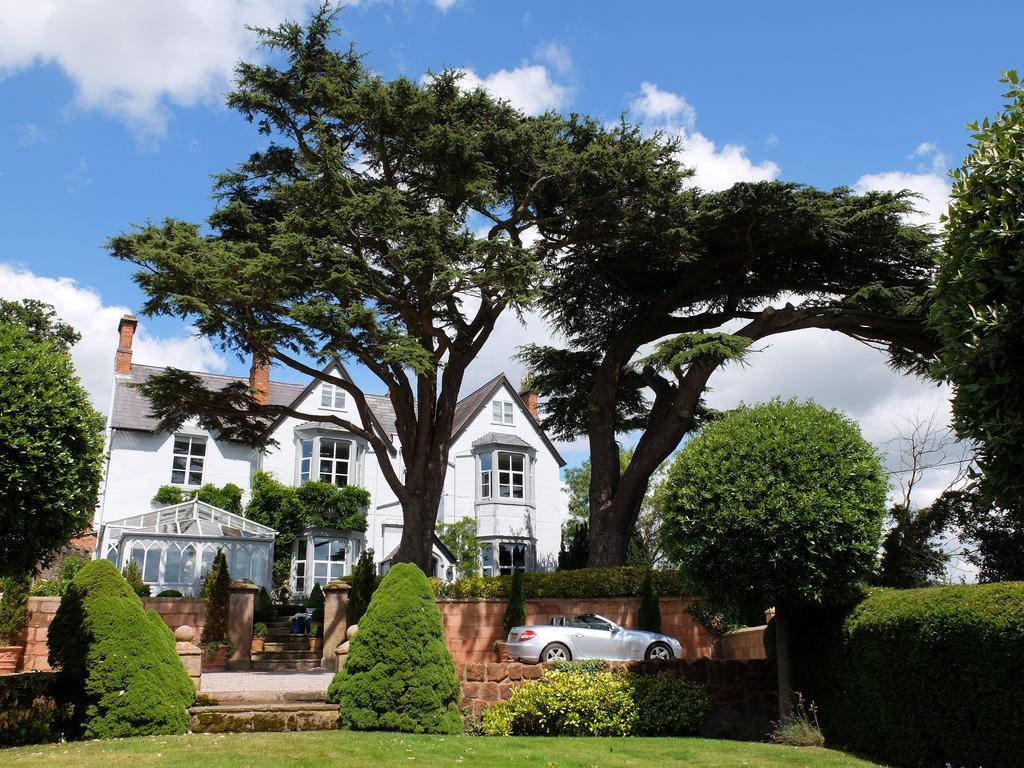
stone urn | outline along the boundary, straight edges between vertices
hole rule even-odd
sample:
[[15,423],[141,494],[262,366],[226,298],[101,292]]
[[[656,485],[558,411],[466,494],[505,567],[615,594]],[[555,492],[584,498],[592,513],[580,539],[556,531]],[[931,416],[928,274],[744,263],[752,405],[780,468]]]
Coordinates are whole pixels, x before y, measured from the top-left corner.
[[202,669],[203,672],[224,672],[226,668],[228,649],[225,644],[218,644],[214,646],[203,646]]
[[7,674],[12,674],[16,672],[19,666],[24,650],[24,646],[12,645],[10,646],[0,646],[0,675]]

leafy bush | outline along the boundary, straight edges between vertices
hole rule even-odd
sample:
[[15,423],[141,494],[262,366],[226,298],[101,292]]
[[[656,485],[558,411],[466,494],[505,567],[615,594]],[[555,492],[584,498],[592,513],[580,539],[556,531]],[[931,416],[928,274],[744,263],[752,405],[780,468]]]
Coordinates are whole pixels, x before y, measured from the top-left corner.
[[305,602],[306,608],[312,610],[311,620],[323,622],[324,618],[325,597],[322,589],[318,582],[312,589]]
[[349,658],[329,687],[328,700],[340,704],[341,726],[359,730],[388,730],[408,732],[457,734],[461,732],[462,722],[457,706],[460,690],[451,656],[445,644],[440,615],[432,590],[423,572],[413,564],[399,563],[392,568],[382,581],[361,621],[359,631],[351,640]]
[[222,549],[218,549],[211,568],[204,581],[203,590],[205,623],[202,634],[202,644],[207,645],[228,644],[229,609],[230,605],[230,576],[225,555]]
[[515,689],[507,702],[499,702],[483,715],[483,728],[490,735],[589,736],[629,736],[637,727],[638,715],[629,678],[625,674],[608,671],[586,671],[578,669],[552,669],[545,671],[541,681],[528,682]]
[[254,622],[271,623],[276,619],[276,609],[273,600],[265,587],[261,587],[257,595],[254,616]]
[[659,673],[651,675],[630,675],[638,718],[634,734],[644,736],[675,736],[694,735],[710,708],[710,699],[700,686],[667,673]]
[[7,747],[56,741],[60,739],[64,722],[69,714],[66,707],[58,706],[53,693],[54,673],[34,673],[32,674],[0,677],[0,747]]
[[911,590],[876,590],[860,603],[842,623],[836,638],[815,660],[820,669],[814,693],[803,687],[821,706],[822,725],[830,744],[843,745],[886,761],[905,766],[966,765],[991,767],[1024,765],[1024,719],[1019,700],[1019,682],[1024,676],[1024,583],[935,587]]
[[[615,568],[589,568],[548,573],[526,573],[523,577],[524,594],[527,599],[549,597],[586,599],[609,597],[640,596],[646,568],[628,566]],[[436,582],[434,587],[439,598],[478,598],[509,599],[512,576],[485,577],[477,576],[462,579],[449,583]],[[672,570],[652,571],[652,580],[656,590],[661,596],[686,596],[694,593],[688,581],[681,572]]]
[[187,709],[194,702],[194,688],[177,655],[173,635],[156,612],[144,610],[140,599],[108,560],[95,560],[85,565],[73,579],[50,626],[50,664],[60,667],[59,684],[74,707],[74,728],[87,738],[108,738],[136,735],[185,733],[190,722]]
[[156,597],[163,598],[179,598],[184,596],[180,591],[173,589],[166,589],[157,594]]
[[4,591],[0,601],[0,645],[11,645],[18,639],[28,620],[28,599],[31,581],[31,577],[26,576],[22,578],[9,577],[0,581],[0,590]]
[[638,615],[638,629],[653,632],[661,632],[661,619],[659,599],[654,583],[651,571],[647,570],[644,575],[641,587],[641,598]]
[[525,605],[525,597],[523,589],[523,572],[515,571],[512,577],[508,604],[504,615],[503,622],[506,638],[513,627],[524,625],[527,619]]
[[240,487],[232,483],[228,483],[219,488],[211,483],[207,483],[194,490],[188,490],[172,485],[163,485],[157,491],[152,500],[157,506],[168,506],[182,503],[197,498],[202,501],[229,512],[242,515],[242,500],[243,491]]
[[347,623],[351,625],[358,624],[365,612],[377,587],[377,581],[373,559],[374,553],[373,549],[366,549],[361,555],[351,575],[351,589],[349,593],[347,611]]
[[68,555],[63,562],[57,579],[39,581],[33,584],[30,594],[34,596],[62,596],[80,568],[89,561],[87,558],[76,555]]
[[130,561],[125,567],[123,571],[124,578],[138,597],[148,597],[151,593],[151,587],[144,583],[138,564],[134,561]]
[[266,624],[261,622],[257,622],[253,624],[252,637],[255,638],[260,638],[265,639],[268,634],[268,628]]

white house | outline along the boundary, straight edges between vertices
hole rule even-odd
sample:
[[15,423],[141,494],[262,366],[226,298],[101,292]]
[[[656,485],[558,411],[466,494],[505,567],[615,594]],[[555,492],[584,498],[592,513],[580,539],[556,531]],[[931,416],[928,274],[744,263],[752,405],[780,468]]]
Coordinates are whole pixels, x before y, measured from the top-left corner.
[[[297,486],[311,479],[364,487],[370,494],[366,533],[313,528],[302,533],[293,545],[290,589],[300,594],[348,573],[364,549],[373,548],[379,569],[385,571],[401,537],[403,513],[383,475],[373,448],[363,439],[314,417],[319,414],[341,414],[359,420],[344,390],[314,379],[306,385],[270,381],[270,369],[255,364],[248,379],[200,373],[209,389],[244,380],[269,403],[288,405],[315,418],[303,420],[285,416],[270,426],[276,446],[261,450],[211,434],[196,423],[187,423],[173,434],[159,431],[145,398],[129,384],[142,382],[164,369],[132,362],[132,343],[137,320],[128,314],[121,319],[108,427],[108,463],[96,520],[97,556],[109,558],[120,567],[135,559],[147,584],[192,593],[218,546],[226,549],[232,575],[269,586],[274,530],[198,502],[155,510],[152,499],[159,486],[171,484],[186,490],[205,484],[236,484],[248,494],[254,472],[266,470],[285,483]],[[487,575],[554,568],[568,506],[559,471],[565,463],[537,422],[537,395],[519,392],[500,374],[458,402],[439,521],[449,523],[468,517],[475,519],[482,548],[481,573]],[[366,394],[378,431],[388,445],[401,475],[402,459],[389,398]],[[434,575],[451,579],[454,565],[452,553],[434,537]],[[334,372],[349,376],[340,363]]]

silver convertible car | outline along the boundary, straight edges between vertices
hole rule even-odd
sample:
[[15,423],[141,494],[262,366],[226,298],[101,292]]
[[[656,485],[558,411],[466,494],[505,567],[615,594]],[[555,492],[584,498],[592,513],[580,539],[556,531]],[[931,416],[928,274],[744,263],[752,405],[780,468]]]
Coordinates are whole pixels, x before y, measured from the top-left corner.
[[566,661],[583,659],[630,660],[653,659],[667,660],[682,655],[682,647],[676,639],[659,633],[627,629],[601,616],[594,614],[584,614],[565,620],[564,625],[531,625],[512,628],[507,639],[506,651],[511,658],[524,662]]

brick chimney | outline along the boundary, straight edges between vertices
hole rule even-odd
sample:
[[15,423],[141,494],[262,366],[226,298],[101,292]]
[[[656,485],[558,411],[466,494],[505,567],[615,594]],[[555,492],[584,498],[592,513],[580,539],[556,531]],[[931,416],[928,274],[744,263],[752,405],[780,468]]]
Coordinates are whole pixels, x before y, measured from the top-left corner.
[[120,320],[118,327],[119,337],[119,342],[115,357],[115,375],[131,375],[133,338],[138,324],[137,318],[131,314],[125,314]]
[[269,361],[267,357],[258,353],[254,353],[249,379],[250,387],[254,392],[254,400],[260,405],[267,405],[269,402],[269,387],[270,365]]
[[528,373],[521,381],[519,395],[534,419],[539,421],[539,412],[538,393],[531,388],[526,386],[531,374]]

